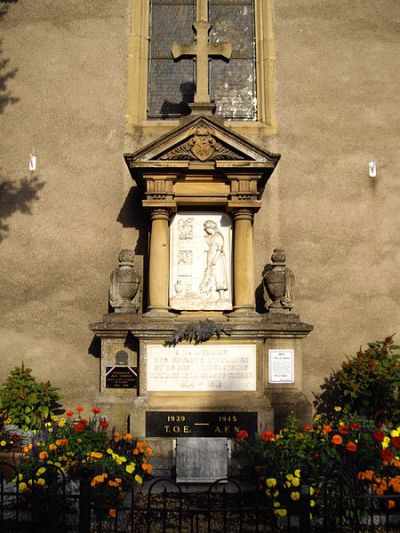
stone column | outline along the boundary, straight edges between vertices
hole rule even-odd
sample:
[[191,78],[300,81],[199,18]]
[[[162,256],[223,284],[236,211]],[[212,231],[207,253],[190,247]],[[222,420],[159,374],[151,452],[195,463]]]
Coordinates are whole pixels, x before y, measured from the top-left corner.
[[234,293],[234,315],[248,315],[254,314],[255,310],[254,264],[253,236],[253,213],[251,209],[241,208],[234,211]]
[[149,310],[151,315],[164,314],[168,311],[169,281],[169,210],[165,208],[153,208],[151,215],[151,219],[152,223],[151,227],[150,246],[149,275]]

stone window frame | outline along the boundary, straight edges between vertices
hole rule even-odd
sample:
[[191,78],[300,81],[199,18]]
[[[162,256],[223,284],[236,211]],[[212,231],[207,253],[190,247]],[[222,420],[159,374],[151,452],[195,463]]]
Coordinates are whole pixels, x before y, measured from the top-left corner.
[[[128,73],[126,131],[130,135],[138,128],[150,134],[154,134],[167,131],[180,125],[179,119],[166,120],[147,119],[148,66],[149,22],[149,10],[150,0],[131,0],[131,28],[128,46]],[[224,125],[242,134],[271,135],[277,133],[277,126],[275,114],[275,42],[273,32],[273,0],[255,0],[256,70],[257,120],[253,121],[237,120],[225,120]]]

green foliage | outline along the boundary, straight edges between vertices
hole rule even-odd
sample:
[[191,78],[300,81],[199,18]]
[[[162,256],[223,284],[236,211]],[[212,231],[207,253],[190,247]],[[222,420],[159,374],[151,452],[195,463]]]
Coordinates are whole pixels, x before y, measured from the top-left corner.
[[11,423],[24,430],[32,430],[41,428],[54,412],[54,409],[58,407],[58,403],[60,396],[57,389],[51,386],[50,382],[38,382],[32,374],[32,370],[24,367],[23,362],[21,367],[15,367],[10,373],[5,382],[1,385],[0,392],[0,415],[7,423]]
[[321,387],[323,392],[315,395],[314,405],[318,413],[326,415],[330,419],[335,418],[335,406],[341,405],[344,411],[373,419],[378,422],[392,422],[400,420],[400,359],[399,346],[393,343],[393,335],[381,341],[370,342],[366,350],[360,349],[355,357],[349,357],[342,364],[340,369],[332,372]]

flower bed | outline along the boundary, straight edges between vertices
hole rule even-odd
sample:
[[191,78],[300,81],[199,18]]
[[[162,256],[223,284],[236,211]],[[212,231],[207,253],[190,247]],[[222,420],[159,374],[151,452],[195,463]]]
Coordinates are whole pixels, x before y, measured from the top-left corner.
[[[367,503],[363,509],[363,500],[358,498],[361,494],[383,496],[382,502],[376,510],[388,513],[399,512],[400,476],[400,427],[377,426],[373,421],[361,417],[345,414],[337,407],[335,420],[329,421],[317,415],[313,425],[304,427],[302,431],[297,431],[295,417],[289,417],[287,426],[277,434],[269,431],[249,439],[246,431],[242,430],[236,435],[243,453],[252,465],[257,467],[261,475],[261,487],[270,501],[276,517],[285,517],[289,511],[292,515],[301,496],[308,501],[311,514],[317,518],[326,517],[329,513],[332,519],[351,520],[355,513],[367,512]],[[346,509],[342,507],[345,499]],[[329,501],[325,495],[329,494]]]
[[52,417],[51,421],[47,422],[42,430],[35,433],[31,443],[24,447],[21,461],[18,466],[18,477],[16,481],[20,492],[27,502],[32,495],[51,490],[55,493],[64,482],[69,479],[74,480],[81,479],[83,474],[90,480],[91,497],[97,516],[102,517],[106,515],[113,517],[125,494],[136,485],[141,485],[145,476],[152,473],[152,467],[148,460],[152,453],[146,442],[135,439],[131,433],[122,434],[115,430],[108,434],[108,422],[100,416],[100,409],[94,407],[89,418],[82,417],[83,408],[78,406],[75,412],[67,410],[65,418]]

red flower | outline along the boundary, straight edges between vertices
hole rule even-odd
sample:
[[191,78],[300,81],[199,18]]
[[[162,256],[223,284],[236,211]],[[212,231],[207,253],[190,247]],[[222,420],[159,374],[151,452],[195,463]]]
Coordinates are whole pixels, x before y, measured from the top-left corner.
[[105,420],[103,420],[100,422],[100,426],[105,429],[107,429],[109,427],[109,423]]
[[78,405],[76,408],[76,411],[79,413],[81,413],[84,409],[82,405]]
[[361,426],[360,425],[358,422],[352,422],[350,425],[351,429],[355,431],[359,431]]
[[303,429],[305,429],[303,430],[309,432],[313,430],[313,427],[309,425],[305,425]]
[[381,442],[383,441],[385,436],[383,432],[379,430],[374,430],[373,432],[372,430],[372,435],[373,439],[377,441],[377,442]]
[[345,449],[350,452],[356,452],[357,450],[357,444],[351,441],[346,444]]
[[248,438],[248,432],[245,430],[241,430],[237,433],[236,437],[238,441],[242,441]]
[[392,445],[396,448],[399,449],[400,447],[400,437],[392,437],[391,440]]
[[341,435],[337,434],[336,434],[332,436],[331,441],[334,445],[341,445],[343,443],[343,439]]
[[97,415],[98,414],[101,412],[99,408],[97,407],[93,407],[91,410],[93,414]]
[[80,433],[84,431],[85,429],[85,425],[80,423],[81,422],[77,423],[74,427],[74,431],[78,433]]
[[329,425],[324,425],[323,428],[323,432],[327,433],[332,431],[332,427]]
[[275,438],[275,434],[273,432],[269,431],[264,431],[262,435],[262,439],[265,441],[270,441],[274,439]]
[[69,418],[71,418],[73,415],[74,414],[72,410],[67,410],[66,412],[66,416]]
[[380,451],[380,455],[381,459],[385,461],[389,461],[393,458],[393,454],[390,449],[386,448]]

